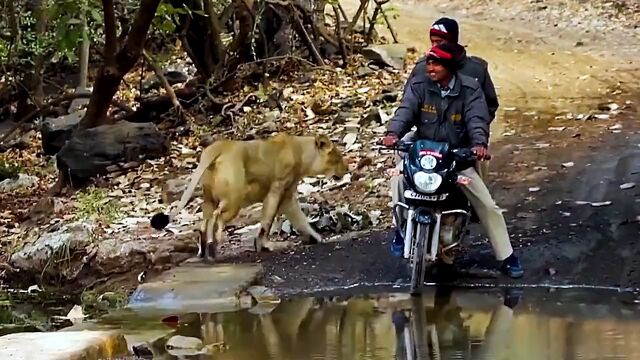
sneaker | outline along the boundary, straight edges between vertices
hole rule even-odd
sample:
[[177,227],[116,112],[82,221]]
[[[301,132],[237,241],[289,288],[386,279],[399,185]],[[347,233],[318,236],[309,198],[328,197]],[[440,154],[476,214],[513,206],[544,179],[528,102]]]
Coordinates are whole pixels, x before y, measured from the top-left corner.
[[516,255],[512,254],[502,262],[501,271],[511,278],[520,278],[524,275],[524,271]]
[[395,257],[402,257],[404,252],[404,239],[400,231],[396,228],[393,234],[393,238],[390,245],[391,247],[391,251]]

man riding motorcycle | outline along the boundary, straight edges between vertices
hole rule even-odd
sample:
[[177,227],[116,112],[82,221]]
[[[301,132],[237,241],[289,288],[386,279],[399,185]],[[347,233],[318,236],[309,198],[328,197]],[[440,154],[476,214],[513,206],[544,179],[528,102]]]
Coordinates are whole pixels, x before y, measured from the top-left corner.
[[[488,70],[488,62],[477,56],[468,56],[463,47],[462,52],[459,57],[460,64],[459,73],[472,77],[478,81],[484,93],[489,112],[489,124],[494,121],[499,104],[495,88]],[[429,31],[431,46],[435,46],[439,44],[447,42],[457,44],[459,43],[459,26],[456,20],[447,17],[443,17],[436,20],[432,25]],[[422,56],[416,63],[409,76],[409,80],[415,77],[426,77],[426,56]],[[487,181],[488,169],[488,161],[479,161],[476,165],[476,169],[484,181]],[[405,87],[409,84],[408,80]]]
[[[479,161],[489,158],[488,148],[489,124],[489,113],[483,92],[478,82],[474,79],[458,72],[463,47],[454,43],[441,43],[430,50],[426,57],[426,77],[414,77],[409,79],[400,105],[396,111],[388,127],[387,132],[382,141],[385,146],[394,146],[401,137],[405,142],[417,138],[449,142],[452,147],[472,147],[474,153]],[[459,173],[472,181],[462,186],[462,190],[475,210],[490,240],[496,259],[502,262],[501,271],[513,278],[520,278],[524,272],[517,257],[514,253],[510,241],[505,221],[500,208],[495,203],[483,181],[474,168],[471,166]],[[391,181],[392,197],[394,205],[403,200],[404,182],[401,174],[394,174]],[[400,255],[404,246],[404,241],[401,229],[407,214],[403,214],[400,224],[396,224],[395,236],[392,245],[393,254]],[[396,170],[400,171],[402,162],[400,157],[396,157]],[[417,128],[415,132],[409,132],[414,124]]]

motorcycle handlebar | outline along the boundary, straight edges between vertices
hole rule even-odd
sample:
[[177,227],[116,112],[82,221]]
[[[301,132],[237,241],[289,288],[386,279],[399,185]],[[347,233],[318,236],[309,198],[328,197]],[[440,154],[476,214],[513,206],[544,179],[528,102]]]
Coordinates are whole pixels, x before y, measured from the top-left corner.
[[[458,161],[476,160],[477,158],[473,152],[472,148],[458,148],[452,150],[452,152]],[[413,142],[398,140],[394,145],[390,146],[384,146],[389,149],[398,151],[403,152],[407,152],[413,143]],[[487,160],[491,160],[491,155],[488,155]],[[381,139],[378,144],[383,145]]]

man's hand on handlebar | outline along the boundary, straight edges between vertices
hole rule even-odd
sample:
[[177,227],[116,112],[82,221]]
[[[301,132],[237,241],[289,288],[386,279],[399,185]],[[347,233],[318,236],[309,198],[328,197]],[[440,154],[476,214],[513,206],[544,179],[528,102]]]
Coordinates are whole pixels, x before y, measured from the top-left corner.
[[488,160],[492,158],[486,146],[478,145],[477,145],[472,148],[472,151],[475,155],[478,161]]
[[398,137],[394,134],[388,134],[384,136],[382,140],[382,144],[387,147],[393,147],[399,141]]

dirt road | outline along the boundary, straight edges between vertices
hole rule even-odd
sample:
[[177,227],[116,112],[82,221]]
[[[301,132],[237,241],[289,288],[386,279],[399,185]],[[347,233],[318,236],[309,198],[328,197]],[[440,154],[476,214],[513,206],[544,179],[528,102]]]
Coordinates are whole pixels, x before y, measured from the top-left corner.
[[[624,190],[620,189],[621,184],[632,182],[640,183],[640,127],[637,123],[638,110],[633,101],[640,93],[632,80],[639,74],[637,58],[640,41],[634,35],[601,33],[588,37],[578,25],[572,31],[545,25],[538,14],[516,13],[525,8],[513,2],[513,8],[500,8],[477,0],[469,2],[447,2],[438,9],[435,1],[394,3],[401,16],[395,22],[399,37],[405,44],[425,50],[427,46],[427,27],[440,15],[454,16],[461,24],[461,39],[470,54],[479,55],[489,61],[491,74],[497,87],[501,104],[498,117],[492,126],[493,151],[496,160],[491,165],[491,188],[498,203],[504,208],[513,242],[525,265],[526,276],[517,282],[501,277],[486,279],[461,277],[459,283],[587,285],[619,287],[640,286],[640,249],[635,245],[640,236],[640,187]],[[407,282],[407,276],[401,261],[391,256],[384,231],[367,238],[345,243],[307,247],[285,254],[262,254],[258,256],[267,270],[266,283],[282,292],[288,292],[362,284]],[[495,266],[490,249],[479,229],[473,229],[474,235],[463,262],[463,269],[476,264],[487,269]],[[574,116],[596,110],[599,104],[613,102],[622,106],[622,110],[613,120],[577,121]],[[594,202],[612,201],[610,206],[594,207],[581,201]],[[348,13],[356,12],[357,2],[348,2],[346,8]],[[567,169],[560,165],[571,161],[575,165]],[[529,187],[541,187],[540,192],[530,192]]]

